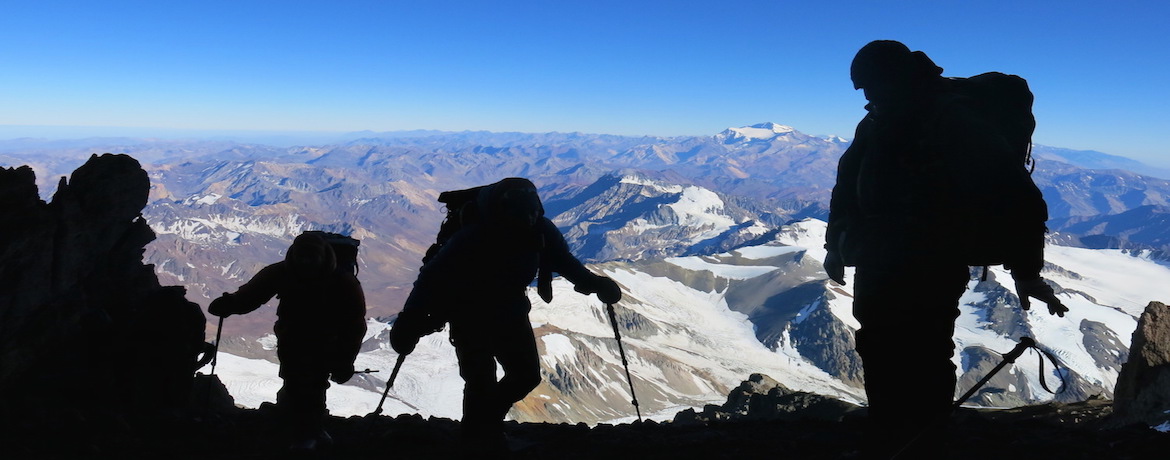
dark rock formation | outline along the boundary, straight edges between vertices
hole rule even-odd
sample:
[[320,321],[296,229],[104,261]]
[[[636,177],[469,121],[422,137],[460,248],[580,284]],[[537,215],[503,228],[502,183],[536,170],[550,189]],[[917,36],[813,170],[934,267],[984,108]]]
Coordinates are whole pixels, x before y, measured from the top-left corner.
[[1115,389],[1114,423],[1120,425],[1135,423],[1157,425],[1170,422],[1170,309],[1163,303],[1151,302],[1143,313],[1133,334],[1128,362],[1122,366]]
[[[130,434],[107,428],[82,440],[63,440],[58,432],[40,432],[11,440],[0,437],[0,454],[7,458],[81,458],[260,459],[312,458],[378,459],[481,458],[460,443],[459,421],[414,415],[329,418],[325,425],[335,444],[310,455],[291,456],[278,430],[282,414],[269,403],[257,409],[231,411],[214,420],[195,420],[173,427],[145,426]],[[743,416],[659,423],[652,421],[631,424],[601,425],[506,422],[510,459],[582,459],[615,458],[680,459],[762,458],[823,459],[857,458],[866,421],[861,417],[847,416],[840,420],[826,420],[816,404],[807,404],[802,409],[787,405],[782,418]],[[1002,410],[962,409],[952,417],[951,436],[939,446],[938,459],[1147,459],[1164,457],[1170,436],[1142,426],[1116,430],[1101,430],[1101,420],[1111,412],[1109,400],[1094,398],[1071,404],[1053,403]],[[842,406],[846,404],[818,395],[793,392],[777,398],[769,394],[787,392],[771,379],[757,373],[731,392],[725,406],[712,406],[712,413],[734,411],[760,415],[758,402],[811,399]]]
[[860,409],[858,406],[832,398],[811,393],[790,390],[767,375],[757,374],[752,375],[729,393],[727,401],[721,406],[715,405],[707,405],[700,414],[689,408],[675,415],[674,423],[682,425],[723,421],[793,421],[810,420],[838,422]]
[[93,425],[118,426],[139,419],[175,414],[187,407],[197,355],[204,351],[205,318],[198,306],[186,300],[183,287],[161,287],[151,266],[142,264],[143,247],[155,237],[140,213],[146,203],[150,187],[146,172],[128,155],[94,155],[67,180],[63,177],[51,203],[40,200],[31,168],[0,169],[0,373],[0,422],[4,426],[85,428]]

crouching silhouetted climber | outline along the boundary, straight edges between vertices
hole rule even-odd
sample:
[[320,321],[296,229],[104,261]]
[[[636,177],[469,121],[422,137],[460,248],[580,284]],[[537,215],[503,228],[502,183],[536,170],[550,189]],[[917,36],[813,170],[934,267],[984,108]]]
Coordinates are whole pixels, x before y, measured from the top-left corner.
[[[613,304],[621,299],[620,289],[612,279],[590,273],[569,251],[563,236],[546,216],[535,187],[528,179],[509,178],[491,185],[441,194],[440,201],[446,203],[450,212],[436,244],[428,254],[402,312],[394,323],[391,335],[392,346],[399,354],[411,354],[420,337],[450,323],[450,341],[455,345],[461,377],[465,380],[462,428],[466,448],[493,451],[506,449],[502,423],[507,411],[540,383],[540,366],[534,335],[528,316],[531,306],[525,291],[528,285],[538,276],[538,291],[543,300],[551,301],[551,272],[557,272],[573,283],[578,293],[596,293],[601,301]],[[505,373],[497,382],[496,361]]]
[[[864,450],[875,458],[889,458],[925,429],[940,428],[923,436],[914,448],[924,455],[941,445],[946,416],[950,413],[956,382],[953,334],[960,299],[971,276],[970,267],[1003,264],[1010,269],[1023,308],[1028,309],[1030,296],[1046,302],[1052,315],[1067,311],[1041,277],[1047,208],[1030,175],[1030,139],[1035,123],[1031,113],[1032,95],[1022,78],[993,72],[969,78],[948,78],[923,52],[913,52],[897,41],[874,41],[861,49],[852,62],[851,75],[855,87],[866,92],[868,114],[858,125],[855,138],[841,159],[831,202],[825,267],[831,279],[844,285],[844,266],[856,266],[853,313],[861,326],[856,335],[856,349],[862,359],[871,427]],[[922,458],[908,453],[901,458]]]
[[254,311],[275,296],[280,298],[274,332],[278,339],[277,352],[283,384],[277,395],[277,407],[289,431],[294,449],[313,449],[332,440],[321,427],[326,412],[326,391],[330,380],[340,384],[348,381],[354,373],[353,363],[358,353],[365,331],[365,302],[362,288],[354,273],[353,261],[343,260],[339,267],[338,255],[323,236],[337,237],[351,242],[356,262],[356,240],[320,232],[306,232],[296,238],[288,250],[285,259],[264,268],[234,293],[221,296],[209,306],[209,313],[221,317]]

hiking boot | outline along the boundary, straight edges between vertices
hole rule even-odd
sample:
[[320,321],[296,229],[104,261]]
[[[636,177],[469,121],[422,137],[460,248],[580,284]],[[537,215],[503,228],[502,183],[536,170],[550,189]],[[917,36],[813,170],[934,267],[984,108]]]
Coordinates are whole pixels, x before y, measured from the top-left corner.
[[304,452],[311,452],[317,450],[318,446],[318,440],[314,437],[310,437],[306,438],[302,438],[295,440],[288,446],[288,450],[293,453]]
[[327,448],[333,445],[333,437],[326,431],[322,429],[314,435],[310,435],[296,438],[290,444],[288,449],[292,452],[311,452]]

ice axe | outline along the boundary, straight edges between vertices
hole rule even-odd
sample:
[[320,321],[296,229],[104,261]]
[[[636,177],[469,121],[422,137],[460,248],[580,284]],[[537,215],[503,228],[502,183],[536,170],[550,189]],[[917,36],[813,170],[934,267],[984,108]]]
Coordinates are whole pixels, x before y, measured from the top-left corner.
[[638,423],[642,421],[640,414],[639,404],[635,394],[631,375],[629,369],[628,363],[621,340],[621,336],[619,330],[614,305],[608,302],[607,307],[608,314],[617,342],[619,352],[631,393],[632,403],[636,411]]
[[400,369],[407,355],[405,354],[399,354],[391,375],[387,382],[387,384],[377,408],[370,415],[375,416],[380,415],[383,411],[383,405],[387,397],[390,390],[393,386]]

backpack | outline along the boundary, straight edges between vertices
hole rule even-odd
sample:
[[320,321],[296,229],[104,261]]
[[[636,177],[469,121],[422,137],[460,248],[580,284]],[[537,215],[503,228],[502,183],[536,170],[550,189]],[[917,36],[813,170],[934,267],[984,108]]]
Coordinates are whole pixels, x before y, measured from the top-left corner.
[[444,204],[446,214],[436,237],[436,241],[427,249],[422,260],[424,265],[431,260],[440,249],[462,228],[475,222],[478,214],[477,205],[479,194],[487,185],[461,190],[447,191],[440,193],[437,201]]
[[1047,209],[1041,192],[1030,177],[1035,165],[1031,152],[1031,137],[1036,124],[1031,110],[1033,97],[1024,78],[995,72],[990,72],[967,78],[948,78],[948,89],[941,104],[956,104],[968,114],[972,126],[966,127],[970,148],[950,156],[946,166],[953,200],[952,231],[956,233],[952,250],[959,259],[968,265],[984,267],[983,276],[985,281],[988,266],[1008,263],[1041,242],[1046,231]]
[[[536,187],[529,180],[521,178],[507,178],[495,183],[466,189],[441,192],[437,201],[444,204],[446,215],[436,236],[436,240],[427,250],[422,259],[424,267],[442,249],[451,238],[461,230],[482,221],[490,210],[482,208],[486,206],[495,206],[500,204],[491,200],[509,189],[522,189],[535,195]],[[541,257],[537,286],[540,297],[547,302],[552,301],[551,278],[551,270],[545,265],[545,258]],[[544,210],[537,197],[533,205],[538,206],[537,213],[543,218]],[[535,248],[543,249],[543,241],[533,243]]]
[[990,72],[967,78],[949,78],[951,91],[963,99],[962,103],[966,104],[990,123],[1007,141],[1010,149],[1007,153],[1014,163],[1028,167],[1030,173],[1034,168],[1034,162],[1031,156],[1031,138],[1036,125],[1032,110],[1034,97],[1023,78],[998,72]]
[[358,261],[357,258],[360,241],[352,237],[336,233],[314,230],[309,230],[302,233],[316,235],[322,238],[325,242],[329,244],[334,253],[338,271],[356,275],[359,271]]

